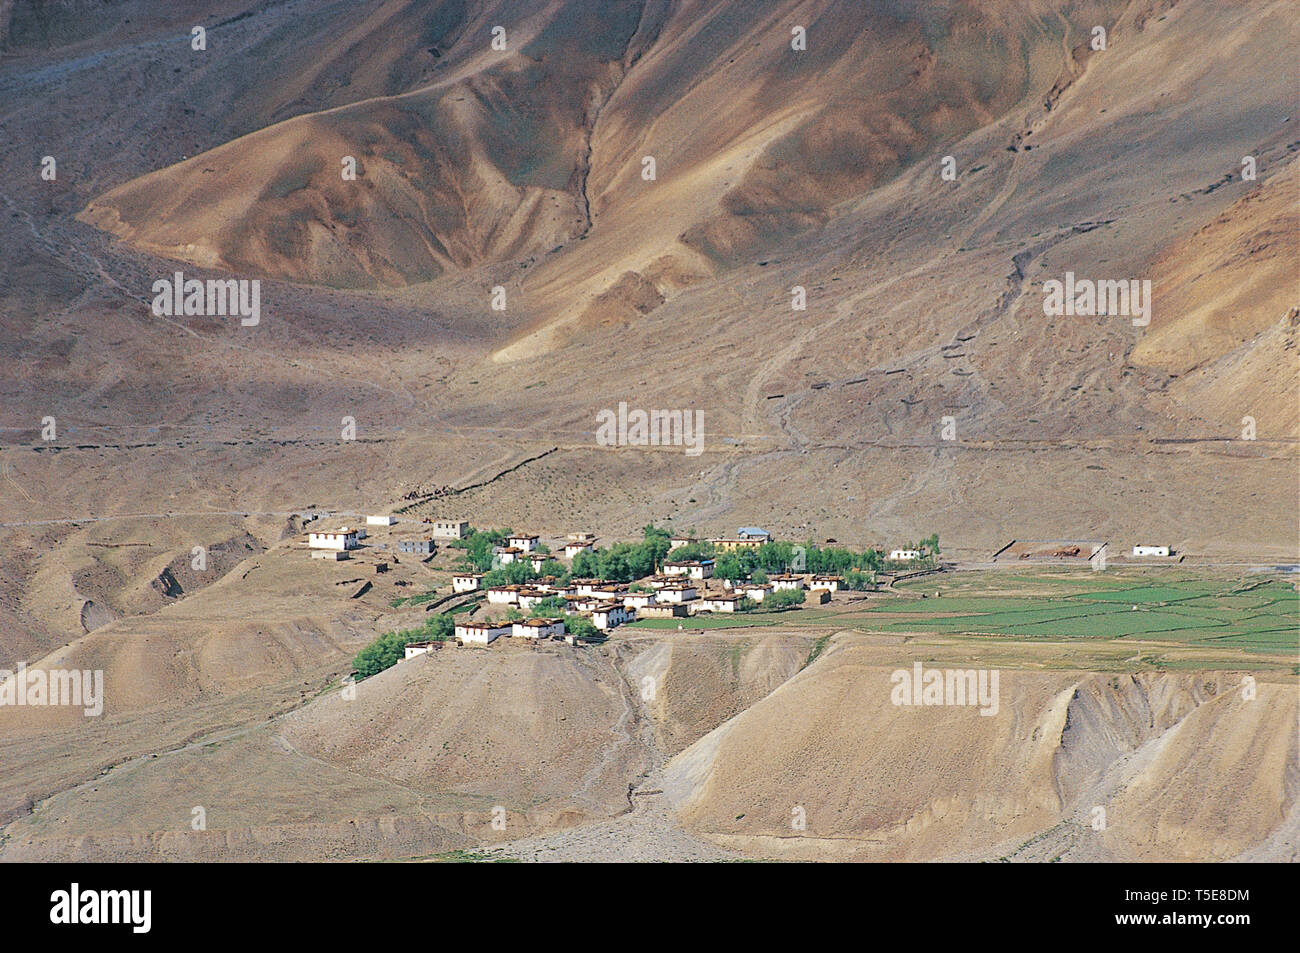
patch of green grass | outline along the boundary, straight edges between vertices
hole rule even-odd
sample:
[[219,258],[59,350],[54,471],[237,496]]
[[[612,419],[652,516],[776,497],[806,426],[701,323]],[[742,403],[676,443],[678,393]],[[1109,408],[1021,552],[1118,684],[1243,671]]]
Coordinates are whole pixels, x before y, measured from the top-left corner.
[[[621,626],[620,629],[642,629],[677,630],[679,623],[684,630],[689,630],[759,626],[768,626],[784,624],[787,620],[777,617],[756,617],[746,613],[733,616],[718,615],[714,616],[700,616],[683,618],[643,619]],[[791,618],[799,613],[790,613]]]
[[858,613],[839,616],[839,623],[879,632],[928,632],[1032,638],[1113,639],[1150,636],[1191,645],[1277,653],[1300,648],[1300,595],[1290,583],[1279,579],[1209,579],[1186,575],[1161,575],[1159,583],[1135,572],[1095,573],[1078,571],[1066,574],[979,574],[946,576],[938,586],[933,579],[918,581],[917,589],[937,588],[951,595],[923,600],[889,598]]
[[817,639],[810,651],[808,656],[802,668],[806,668],[812,664],[823,652],[831,637],[830,633]]

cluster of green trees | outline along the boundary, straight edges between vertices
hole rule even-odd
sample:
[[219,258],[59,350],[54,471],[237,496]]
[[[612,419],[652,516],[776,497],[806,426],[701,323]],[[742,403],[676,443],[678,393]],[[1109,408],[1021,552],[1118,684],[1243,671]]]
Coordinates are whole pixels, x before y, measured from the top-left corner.
[[362,649],[354,658],[353,668],[358,680],[367,678],[392,666],[404,658],[406,645],[413,642],[434,641],[446,641],[454,637],[454,614],[433,614],[419,628],[385,633]]
[[901,548],[919,551],[925,554],[918,559],[908,561],[908,565],[915,566],[919,565],[924,567],[933,568],[937,567],[940,552],[939,543],[939,537],[937,533],[932,534],[918,541],[910,541],[904,544]]
[[572,561],[572,576],[576,578],[592,578],[616,582],[627,582],[653,574],[658,571],[669,550],[670,532],[647,524],[643,529],[643,541],[636,543],[617,543],[609,547],[591,552],[581,552]]
[[747,579],[761,583],[766,581],[767,573],[806,572],[822,574],[873,573],[883,566],[883,554],[873,548],[860,553],[843,547],[823,547],[811,542],[802,545],[774,540],[757,547],[716,554],[711,543],[699,542],[676,548],[668,556],[674,560],[714,559],[714,577],[735,581]]
[[540,570],[534,570],[531,563],[527,561],[516,561],[485,572],[481,585],[485,588],[507,585],[516,585],[525,584],[547,576],[552,576],[562,583],[567,583],[569,579],[569,572],[562,564],[555,560],[549,559],[541,564]]
[[502,546],[513,532],[510,528],[500,530],[480,530],[471,526],[468,536],[448,543],[449,547],[465,550],[465,556],[462,561],[462,567],[485,573],[491,569],[495,547]]
[[584,616],[573,615],[566,618],[566,632],[580,638],[597,638],[603,635],[590,619]]
[[778,611],[785,608],[803,604],[806,599],[806,592],[801,589],[784,589],[768,593],[763,600],[761,604],[762,609],[769,611]]

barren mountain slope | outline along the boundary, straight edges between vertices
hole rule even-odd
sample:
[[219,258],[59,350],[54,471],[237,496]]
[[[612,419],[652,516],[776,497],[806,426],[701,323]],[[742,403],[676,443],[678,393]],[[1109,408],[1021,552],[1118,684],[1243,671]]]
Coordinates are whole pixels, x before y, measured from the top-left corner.
[[[893,666],[878,665],[879,651],[850,640],[837,645],[805,671],[680,754],[668,765],[664,786],[688,830],[722,845],[789,859],[933,860],[962,855],[987,858],[1016,853],[1046,835],[1059,858],[1097,860],[1227,860],[1272,838],[1291,838],[1286,821],[1296,799],[1296,695],[1292,684],[1264,684],[1255,700],[1243,700],[1238,680],[1228,675],[1129,676],[1001,671],[999,707],[987,717],[978,706],[920,707],[893,704]],[[1213,808],[1215,790],[1237,805],[1230,813]],[[1093,830],[1093,808],[1105,808],[1105,830]],[[806,831],[791,825],[794,808],[804,808]]]

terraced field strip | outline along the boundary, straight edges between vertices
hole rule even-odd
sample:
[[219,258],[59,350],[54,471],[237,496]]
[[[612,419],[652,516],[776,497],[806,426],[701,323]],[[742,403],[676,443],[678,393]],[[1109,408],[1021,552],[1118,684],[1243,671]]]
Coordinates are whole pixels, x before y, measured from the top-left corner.
[[[1025,576],[1013,581],[988,579],[990,595],[977,595],[981,579],[960,580],[942,590],[961,594],[904,603],[887,602],[856,613],[838,616],[839,622],[881,632],[934,632],[1051,638],[1110,639],[1156,635],[1189,644],[1278,653],[1300,645],[1300,595],[1292,584],[1278,579],[1207,579],[1190,577],[1151,583],[1129,574],[1098,579],[1099,574],[1069,578],[1063,575]],[[1020,589],[1021,595],[1007,595],[1007,589]]]

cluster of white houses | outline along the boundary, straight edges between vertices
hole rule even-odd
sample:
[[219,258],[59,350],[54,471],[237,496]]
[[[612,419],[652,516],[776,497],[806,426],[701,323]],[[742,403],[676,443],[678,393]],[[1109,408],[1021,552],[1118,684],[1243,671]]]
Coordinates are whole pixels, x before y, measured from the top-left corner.
[[[699,613],[738,612],[748,600],[759,604],[771,593],[786,590],[824,590],[824,598],[845,587],[841,578],[833,575],[775,574],[764,583],[722,581],[721,586],[709,587],[715,568],[712,558],[667,560],[659,573],[633,586],[594,579],[573,579],[563,584],[553,575],[525,584],[486,587],[486,600],[490,605],[510,607],[524,613],[536,611],[548,599],[556,617],[513,620],[460,621],[453,627],[456,643],[486,645],[504,636],[533,640],[574,637],[566,632],[564,615],[579,614],[588,617],[596,628],[605,632],[637,618],[683,618]],[[542,546],[536,533],[512,533],[493,552],[494,567],[527,561],[537,572],[559,555]],[[314,557],[343,559],[367,537],[365,527],[343,527],[335,531],[310,531],[307,544]],[[462,539],[469,535],[469,522],[424,519],[432,538],[399,541],[399,552],[432,553],[436,539]],[[714,551],[723,553],[762,546],[772,535],[757,527],[741,527],[734,536],[708,540]],[[571,533],[563,545],[563,558],[570,560],[595,549],[596,537],[589,533]],[[452,590],[457,594],[483,590],[484,572],[458,571],[452,574]],[[407,645],[407,658],[441,647],[442,642],[420,642]],[[399,522],[394,516],[367,516],[365,525],[391,527]],[[690,536],[672,536],[670,550],[698,543]],[[890,558],[916,558],[921,552],[896,550]]]
[[[532,611],[547,599],[563,599],[565,612],[587,615],[597,628],[605,631],[637,618],[677,618],[704,612],[737,612],[745,598],[759,604],[771,592],[792,589],[821,589],[833,592],[845,587],[839,576],[784,574],[772,576],[766,583],[724,581],[722,591],[711,591],[702,583],[713,576],[712,560],[667,561],[662,574],[646,578],[635,587],[624,584],[593,579],[575,579],[563,584],[552,578],[521,584],[490,586],[485,589],[487,602],[492,605],[512,607],[524,612]],[[484,573],[461,571],[452,575],[453,592],[462,593],[483,589]]]

